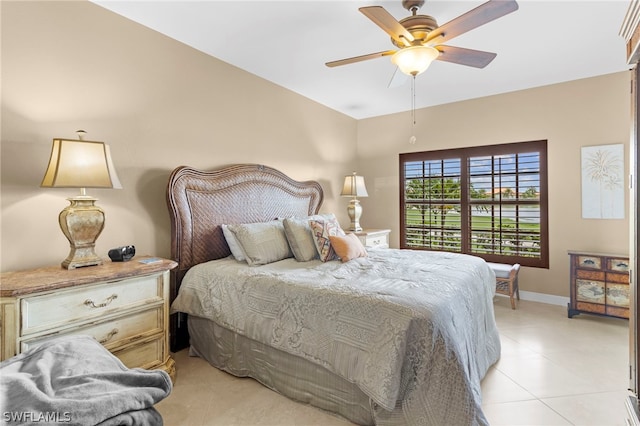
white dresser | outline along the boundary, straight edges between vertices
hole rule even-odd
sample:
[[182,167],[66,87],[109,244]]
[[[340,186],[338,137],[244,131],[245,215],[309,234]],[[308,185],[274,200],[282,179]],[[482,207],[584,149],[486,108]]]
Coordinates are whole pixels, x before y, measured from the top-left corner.
[[174,261],[158,258],[154,263],[140,263],[146,257],[136,257],[126,262],[105,261],[103,265],[67,270],[57,266],[14,272],[1,273],[0,278],[0,320],[1,338],[0,359],[3,360],[37,346],[43,342],[56,337],[81,334],[91,335],[122,361],[128,368],[162,369],[175,378],[174,360],[170,356],[168,342],[169,296],[169,271],[177,265]]

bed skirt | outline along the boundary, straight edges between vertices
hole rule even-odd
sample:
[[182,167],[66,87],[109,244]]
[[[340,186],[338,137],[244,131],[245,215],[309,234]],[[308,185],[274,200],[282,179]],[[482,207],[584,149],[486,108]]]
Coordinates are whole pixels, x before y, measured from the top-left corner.
[[311,405],[340,415],[352,422],[361,425],[372,425],[381,423],[374,420],[374,407],[368,396],[363,393],[357,386],[334,374],[322,367],[309,361],[270,347],[251,339],[234,333],[209,320],[189,315],[188,326],[190,335],[191,353],[205,359],[214,367],[239,377],[251,377],[273,390],[293,400]]

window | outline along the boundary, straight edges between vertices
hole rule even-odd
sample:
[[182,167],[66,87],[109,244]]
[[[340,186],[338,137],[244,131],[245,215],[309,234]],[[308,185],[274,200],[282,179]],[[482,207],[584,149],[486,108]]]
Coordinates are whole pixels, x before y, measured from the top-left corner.
[[518,263],[522,265],[548,268],[548,238],[546,141],[533,141],[489,146],[400,154],[400,190],[401,248],[449,251],[477,255],[488,261],[504,263]]

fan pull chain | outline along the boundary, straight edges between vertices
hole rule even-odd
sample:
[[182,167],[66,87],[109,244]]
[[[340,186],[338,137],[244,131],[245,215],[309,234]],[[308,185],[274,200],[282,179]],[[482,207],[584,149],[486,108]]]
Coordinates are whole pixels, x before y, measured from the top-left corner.
[[412,76],[411,85],[411,97],[412,116],[413,126],[415,127],[416,122],[415,117],[415,104],[416,106],[415,99],[415,75]]
[[415,115],[415,109],[416,105],[415,100],[415,75],[412,76],[411,85],[411,106],[412,128],[412,135],[409,140],[410,145],[411,144],[416,144],[415,127],[416,122]]

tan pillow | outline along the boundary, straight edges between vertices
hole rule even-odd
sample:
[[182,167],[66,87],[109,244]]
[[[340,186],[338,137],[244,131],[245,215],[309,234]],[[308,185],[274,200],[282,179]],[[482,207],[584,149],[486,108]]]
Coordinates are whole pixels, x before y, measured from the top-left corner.
[[293,256],[286,238],[282,221],[278,220],[268,222],[230,225],[227,226],[228,230],[232,232],[245,253],[247,263],[252,266],[257,265],[262,265],[288,258]]
[[365,248],[357,236],[352,233],[350,233],[345,236],[329,236],[331,245],[335,252],[342,262],[347,262],[353,259],[361,257],[367,257],[368,255]]

